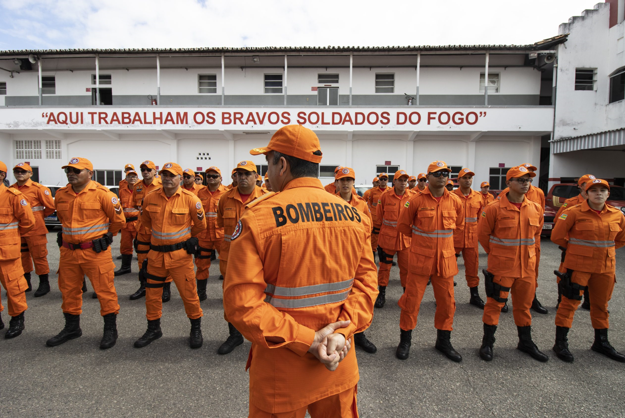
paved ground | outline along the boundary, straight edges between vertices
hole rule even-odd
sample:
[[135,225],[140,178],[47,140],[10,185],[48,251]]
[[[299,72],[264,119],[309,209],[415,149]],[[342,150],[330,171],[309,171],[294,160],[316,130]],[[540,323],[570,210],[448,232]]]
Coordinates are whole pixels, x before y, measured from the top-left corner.
[[[91,290],[85,297],[81,322],[83,337],[55,348],[45,347],[45,340],[62,330],[61,296],[56,285],[56,274],[51,274],[52,292],[41,299],[29,294],[25,333],[14,340],[0,339],[0,417],[69,416],[110,417],[177,416],[243,417],[247,415],[248,377],[244,368],[250,346],[248,342],[228,356],[217,356],[216,349],[227,336],[227,327],[222,315],[221,284],[217,266],[213,265],[209,282],[209,299],[201,304],[205,315],[203,319],[204,346],[198,350],[188,349],[189,323],[174,285],[172,300],[164,306],[162,325],[164,337],[143,349],[136,349],[131,345],[146,329],[144,299],[132,302],[127,298],[137,287],[137,274],[121,276],[116,282],[121,309],[118,319],[119,339],[115,347],[104,352],[98,349],[102,326],[98,301],[91,299]],[[483,362],[477,355],[482,335],[481,310],[467,304],[469,297],[462,265],[456,289],[457,309],[452,342],[465,359],[460,364],[452,363],[434,349],[436,332],[433,326],[434,302],[431,289],[425,296],[409,359],[401,362],[393,356],[399,340],[399,309],[396,303],[401,293],[397,267],[393,267],[386,308],[377,312],[367,336],[378,345],[378,353],[372,356],[358,350],[361,378],[359,385],[359,409],[362,417],[545,416],[598,417],[625,416],[624,365],[590,351],[593,335],[588,312],[579,310],[570,337],[571,352],[576,356],[573,364],[562,363],[552,352],[555,331],[554,318],[556,287],[552,272],[560,257],[556,246],[544,239],[538,298],[551,310],[548,315],[535,314],[533,332],[536,345],[550,356],[550,362],[543,364],[516,350],[517,336],[511,313],[503,314],[495,346],[495,359],[490,363]],[[625,310],[623,285],[617,284],[610,307],[612,324],[610,339],[615,348],[625,351]],[[617,277],[625,277],[625,248],[617,252]],[[50,263],[54,270],[58,264],[58,248],[50,243]],[[48,234],[49,242],[55,243],[55,234]],[[486,265],[486,255],[482,254],[479,262]],[[113,254],[118,254],[117,238]],[[6,296],[3,290],[2,302],[6,305]],[[3,320],[9,322],[5,308]]]

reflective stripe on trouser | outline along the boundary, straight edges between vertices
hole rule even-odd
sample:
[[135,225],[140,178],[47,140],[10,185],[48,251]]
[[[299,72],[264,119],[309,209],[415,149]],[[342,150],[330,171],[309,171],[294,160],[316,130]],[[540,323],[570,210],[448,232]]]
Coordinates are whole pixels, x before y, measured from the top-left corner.
[[[401,286],[405,287],[408,274],[409,262],[410,248],[405,249],[400,251],[398,251],[383,249],[389,261],[392,260],[393,256],[397,253],[397,261],[400,271],[400,276]],[[378,286],[388,286],[390,276],[391,264],[381,262],[379,263],[378,278]]]
[[58,281],[59,289],[62,294],[62,311],[76,316],[82,313],[82,305],[83,295],[82,290],[83,280],[85,276],[89,279],[100,303],[100,312],[102,316],[112,313],[118,314],[119,310],[118,298],[114,284],[114,273],[115,265],[112,260],[111,248],[96,254],[92,249],[80,250],[71,250],[61,246],[61,255],[59,264]]
[[[149,234],[145,234],[137,233],[136,239],[139,241],[144,242],[151,242],[151,235]],[[141,268],[144,260],[147,259],[148,254],[147,252],[145,253],[137,253],[138,263],[138,267],[140,271]],[[137,249],[139,251],[149,251],[150,249],[149,245],[138,244]]]
[[[209,271],[211,264],[211,258],[196,258],[195,261],[197,268],[196,276],[197,280],[204,280],[208,279],[209,275]],[[205,241],[199,240],[199,247],[215,250],[219,252],[223,240],[213,241]],[[202,252],[203,256],[207,253]]]
[[[518,327],[530,326],[532,321],[530,310],[534,296],[535,290],[535,281],[534,277],[514,278],[494,275],[493,282],[504,287],[510,288],[510,292],[500,291],[500,298],[507,298],[511,292],[514,322]],[[498,325],[501,309],[505,304],[502,302],[498,302],[491,297],[487,297],[483,315],[483,322],[488,325]]]
[[[28,287],[28,285],[24,277],[24,272],[19,258],[12,260],[0,260],[0,281],[7,294],[8,312],[11,317],[16,316],[27,310],[27,302],[25,292]],[[5,309],[0,302],[0,313]]]
[[137,232],[133,230],[129,230],[128,228],[123,228],[121,231],[120,250],[120,254],[129,255],[133,255],[133,242],[136,236],[137,236]]
[[536,289],[538,286],[539,269],[541,252],[540,244],[540,239],[537,239],[534,246],[536,253],[535,257],[536,257],[535,265]]
[[273,413],[264,411],[256,407],[250,402],[249,405],[249,418],[305,418],[307,409],[311,417],[338,418],[358,418],[357,403],[357,385],[352,388],[346,390],[342,392],[319,400],[309,405],[296,410],[282,413]]
[[479,286],[480,279],[478,275],[479,263],[479,258],[478,249],[475,247],[468,247],[464,248],[455,248],[456,254],[461,253],[464,262],[465,274],[466,279],[468,287],[474,287]]
[[[407,331],[416,328],[420,305],[428,283],[430,276],[417,275],[409,272],[407,280],[406,290],[399,300],[398,304],[401,308],[400,321],[400,329]],[[435,329],[453,331],[453,321],[456,308],[454,295],[453,276],[446,277],[431,275],[431,283],[436,302],[435,321]]]
[[47,247],[47,236],[43,234],[27,237],[21,237],[22,249],[21,255],[22,261],[22,266],[25,272],[33,272],[33,260],[36,274],[39,275],[48,274],[50,271],[47,259],[48,252]]
[[[187,317],[191,319],[196,319],[203,316],[198,296],[192,255],[186,254],[178,260],[171,262],[169,270],[162,265],[157,267],[153,261],[148,261],[148,265],[147,272],[151,275],[159,277],[167,277],[166,282],[174,282],[183,301]],[[146,315],[148,320],[155,320],[161,318],[162,314],[162,287],[146,287]],[[158,284],[164,283],[147,278],[147,284]],[[162,259],[166,254],[161,253],[159,256]],[[183,252],[186,250],[177,250]]]
[[[571,281],[583,286],[588,286],[588,292],[590,300],[590,310],[591,322],[594,329],[605,329],[609,328],[609,324],[608,303],[611,299],[615,283],[615,277],[614,272],[600,274],[575,271],[574,270]],[[563,295],[557,311],[555,320],[556,326],[571,328],[576,310],[581,302],[581,300],[572,300]]]

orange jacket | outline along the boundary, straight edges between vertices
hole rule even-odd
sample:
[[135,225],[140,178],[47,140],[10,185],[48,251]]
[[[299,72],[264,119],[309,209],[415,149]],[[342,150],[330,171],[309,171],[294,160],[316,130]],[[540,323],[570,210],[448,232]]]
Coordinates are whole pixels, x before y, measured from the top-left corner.
[[70,184],[56,191],[55,200],[58,218],[62,225],[63,240],[69,243],[78,244],[100,238],[108,232],[115,234],[125,225],[125,219],[122,208],[116,195],[107,188],[92,180],[80,193],[76,194]]
[[456,229],[454,232],[454,244],[455,248],[478,248],[478,243],[477,224],[483,205],[482,193],[472,190],[468,196],[464,196],[460,188],[459,188],[451,192],[458,196],[463,205],[465,217],[465,225],[463,229]]
[[193,183],[193,184],[191,189],[187,188],[181,183],[180,187],[192,193],[197,196],[199,191],[206,186],[197,185],[199,184]]
[[16,189],[8,188],[0,183],[0,261],[20,259],[21,255],[21,245],[20,235],[24,236],[29,231],[36,226],[36,221],[26,196]]
[[224,228],[217,225],[217,220],[218,204],[221,198],[227,191],[225,186],[220,185],[214,193],[211,193],[207,185],[198,192],[198,197],[201,201],[206,214],[207,224],[207,229],[198,236],[199,239],[209,241],[216,241],[223,240],[224,236]]
[[[360,197],[355,191],[352,191],[352,196],[349,204],[356,208],[361,213],[367,216],[372,222],[372,216],[369,210],[368,205],[364,198]],[[343,199],[338,192],[336,195],[339,199]]]
[[[145,185],[144,180],[139,180],[135,185],[132,192],[133,193],[132,200],[134,201],[134,205],[140,212],[142,208],[142,203],[145,197],[152,191],[162,186],[161,180],[157,178],[153,178],[153,182],[149,185]],[[142,227],[140,217],[138,224],[136,225],[136,229],[139,234],[148,235],[152,233],[149,228]]]
[[118,183],[118,186],[120,191],[125,188],[128,189],[128,184],[127,180],[123,179]]
[[488,255],[488,271],[494,275],[517,278],[524,277],[535,277],[536,251],[535,244],[539,240],[543,224],[542,210],[538,204],[526,198],[519,209],[508,200],[507,195],[505,195],[483,209],[478,226],[478,240]]
[[[541,189],[530,184],[529,190],[525,195],[526,198],[536,203],[541,207],[544,213],[545,207],[545,197],[544,193]],[[509,192],[509,188],[507,187],[498,195],[497,199],[499,199]]]
[[483,200],[483,202],[482,206],[484,207],[486,206],[495,200],[495,198],[493,194],[489,192],[489,193],[484,194],[480,192],[480,194]]
[[45,223],[44,218],[54,213],[55,211],[55,205],[54,200],[49,189],[41,184],[34,182],[29,179],[24,186],[18,186],[17,182],[9,187],[19,190],[25,195],[29,203],[35,218],[35,227],[21,236],[28,237],[39,235],[44,235],[48,233]]
[[371,193],[369,194],[369,198],[368,202],[372,216],[373,220],[373,228],[380,228],[382,220],[378,218],[377,210],[377,206],[381,196],[387,191],[391,188],[387,186],[386,188],[382,189],[378,187],[371,189]]
[[326,185],[324,188],[327,192],[332,194],[336,194],[336,187],[335,182],[333,182],[331,183]]
[[373,305],[377,295],[377,274],[371,250],[370,220],[345,201],[327,193],[317,178],[298,178],[289,182],[282,192],[269,194],[250,204],[240,220],[238,232],[232,239],[232,251],[246,255],[229,264],[224,285],[224,308],[228,318],[253,345],[247,365],[250,375],[250,403],[270,413],[281,413],[301,408],[323,398],[337,394],[355,386],[359,377],[355,351],[353,347],[334,372],[330,372],[308,351],[314,339],[315,332],[330,323],[341,320],[351,320],[350,326],[337,330],[349,339],[354,333],[363,331],[370,325],[373,315]]
[[621,211],[606,204],[600,215],[591,209],[586,201],[581,204],[564,211],[552,232],[551,240],[560,246],[567,248],[564,267],[571,270],[592,273],[615,273],[615,250],[625,245],[625,217]]
[[401,214],[398,226],[399,231],[403,234],[412,237],[410,251],[410,271],[423,276],[437,275],[445,277],[453,276],[458,273],[458,269],[455,254],[453,232],[457,229],[462,230],[465,223],[463,205],[459,198],[445,189],[440,201],[435,200],[428,187],[425,190],[415,194],[406,202],[405,207]]
[[378,245],[384,249],[399,251],[403,250],[409,247],[411,242],[411,236],[398,233],[397,227],[400,214],[406,203],[414,195],[407,188],[402,196],[398,196],[393,188],[381,195],[376,207],[377,213],[377,218],[381,223]]
[[224,242],[219,253],[220,260],[228,261],[229,248],[232,235],[238,222],[242,215],[246,205],[250,203],[257,198],[269,192],[256,186],[244,204],[242,201],[237,187],[223,194],[219,200],[217,214],[217,226],[224,229]]
[[554,220],[554,227],[560,217],[566,209],[581,204],[585,202],[585,200],[580,194],[576,196],[568,199],[564,202],[564,203],[559,209]]
[[123,209],[124,215],[126,219],[126,223],[124,229],[131,231],[135,231],[138,224],[138,219],[128,222],[128,219],[135,218],[140,216],[140,211],[135,207],[133,197],[133,192],[126,183],[126,187],[119,189],[119,199]]
[[370,195],[373,189],[374,188],[372,188],[365,191],[362,197],[364,199],[368,206],[370,212],[371,212],[371,208],[369,200]]

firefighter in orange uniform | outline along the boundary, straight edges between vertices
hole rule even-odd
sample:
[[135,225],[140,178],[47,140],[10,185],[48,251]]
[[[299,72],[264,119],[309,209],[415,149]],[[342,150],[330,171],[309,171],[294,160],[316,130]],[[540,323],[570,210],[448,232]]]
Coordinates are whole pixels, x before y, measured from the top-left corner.
[[203,182],[204,180],[201,174],[202,173],[195,173],[194,176],[194,180],[195,184],[201,187],[202,185],[203,187]]
[[448,191],[452,192],[454,191],[454,187],[455,185],[452,180],[447,180],[446,186],[445,187]]
[[148,256],[147,268],[144,274],[146,279],[146,306],[148,327],[143,336],[134,343],[135,348],[143,348],[162,336],[160,321],[162,314],[162,293],[165,282],[174,281],[184,304],[186,314],[191,323],[190,348],[195,349],[202,347],[201,318],[203,314],[197,292],[193,262],[193,255],[197,253],[198,234],[206,229],[205,214],[200,201],[195,194],[181,187],[183,171],[178,164],[171,162],[165,164],[160,172],[162,186],[144,197],[141,215],[142,226],[152,231],[150,249]]
[[[123,188],[127,188],[128,187],[128,183],[126,178],[123,178],[118,184],[120,192]],[[127,177],[128,172],[131,171],[135,172],[134,166],[131,164],[126,164],[124,168],[124,172]]]
[[518,330],[519,341],[517,349],[528,354],[535,359],[542,362],[548,361],[548,357],[538,349],[531,336],[531,327],[532,319],[530,311],[535,290],[535,271],[536,255],[535,242],[539,240],[543,224],[543,212],[538,204],[525,197],[530,187],[530,179],[536,175],[523,165],[511,168],[506,174],[508,191],[483,210],[478,227],[478,240],[488,255],[488,269],[485,273],[485,281],[487,300],[483,314],[484,334],[479,354],[484,361],[491,361],[493,357],[493,346],[500,313],[511,292],[514,320]]
[[47,346],[54,347],[81,336],[80,319],[82,303],[82,287],[85,275],[89,278],[101,306],[100,312],[104,319],[104,332],[100,345],[100,349],[108,349],[115,345],[117,337],[116,317],[119,311],[118,299],[114,284],[114,268],[110,247],[114,236],[125,224],[123,210],[116,195],[105,187],[92,180],[93,166],[89,160],[82,158],[72,158],[68,164],[62,167],[66,172],[69,185],[58,190],[55,196],[57,215],[62,224],[62,233],[59,233],[60,255],[58,278],[58,283],[63,299],[62,308],[65,318],[65,326],[61,332],[47,341]]
[[463,230],[458,229],[454,231],[454,243],[455,251],[457,256],[462,255],[465,267],[465,273],[467,284],[470,289],[470,304],[482,309],[484,308],[484,302],[479,295],[478,287],[479,283],[478,269],[479,267],[479,253],[477,231],[477,224],[483,204],[483,200],[480,193],[471,189],[473,178],[475,174],[468,168],[463,168],[458,175],[458,180],[459,188],[452,192],[458,196],[463,205],[465,216],[465,226]]
[[252,154],[266,154],[271,184],[279,193],[269,195],[250,204],[238,225],[232,241],[232,251],[246,255],[234,263],[229,263],[224,292],[224,304],[227,315],[253,344],[248,363],[250,378],[249,417],[303,417],[307,409],[312,418],[358,417],[356,395],[359,376],[355,351],[350,349],[350,340],[354,334],[365,330],[371,322],[376,291],[375,265],[371,253],[369,239],[370,222],[368,217],[341,199],[326,193],[317,177],[319,163],[322,157],[317,136],[310,130],[297,124],[279,129],[266,147],[252,150]]
[[591,349],[616,361],[625,362],[625,356],[615,350],[608,340],[609,318],[608,303],[611,298],[615,283],[616,249],[625,246],[625,217],[620,210],[605,203],[609,195],[610,186],[604,179],[588,179],[584,188],[589,199],[564,211],[552,232],[551,238],[553,242],[566,249],[564,264],[565,273],[561,274],[559,286],[563,295],[556,314],[556,340],[553,349],[559,358],[567,362],[573,362],[574,358],[568,347],[568,332],[572,325],[575,312],[580,303],[582,290],[587,287],[591,296],[590,305],[591,324],[595,331],[595,339]]
[[482,182],[480,186],[480,191],[483,202],[482,206],[485,207],[489,204],[493,202],[495,198],[493,194],[489,192],[490,186],[491,185],[487,182]]
[[183,171],[183,178],[182,182],[181,187],[197,196],[199,191],[203,186],[196,184],[195,179],[195,172],[189,168],[188,168]]
[[226,190],[229,191],[237,187],[237,181],[236,168],[232,170],[231,177],[232,181],[230,185],[226,186]]
[[[7,165],[0,161],[0,244],[2,248],[0,255],[0,282],[7,293],[8,307],[10,318],[9,328],[5,334],[6,339],[14,338],[20,335],[25,328],[24,323],[24,312],[28,309],[25,292],[29,288],[24,276],[24,272],[20,258],[20,237],[36,226],[36,220],[28,201],[28,197],[15,188],[8,188],[3,184],[7,174]],[[0,316],[0,330],[5,327]],[[0,312],[5,310],[0,301]]]
[[372,188],[365,191],[362,197],[365,201],[367,204],[369,211],[370,212],[371,212],[371,208],[369,204],[369,199],[370,195],[374,188],[378,187],[379,181],[378,177],[374,177],[374,178],[372,182]]
[[462,202],[456,195],[446,190],[445,186],[451,170],[444,161],[435,161],[428,166],[428,187],[422,192],[413,195],[402,211],[398,225],[398,231],[407,236],[412,236],[409,257],[409,270],[405,291],[398,303],[401,309],[400,322],[401,339],[396,351],[396,357],[402,360],[408,359],[411,343],[412,330],[416,327],[421,302],[427,285],[430,279],[436,301],[435,326],[437,333],[436,348],[453,361],[460,362],[463,358],[452,346],[450,340],[455,310],[454,287],[454,276],[458,271],[454,248],[453,230],[463,230],[465,221]]
[[113,274],[117,277],[125,274],[132,273],[131,268],[133,252],[133,243],[137,236],[137,229],[138,219],[140,215],[139,211],[135,206],[133,198],[133,191],[138,181],[138,174],[133,170],[126,171],[126,186],[119,189],[119,199],[122,206],[126,222],[121,231],[120,250],[122,257],[122,267]]
[[[143,179],[137,182],[133,189],[132,198],[134,207],[140,212],[142,208],[143,199],[152,191],[161,186],[161,180],[156,177],[156,166],[152,161],[146,160],[140,166],[141,173]],[[141,219],[139,219],[136,228],[137,233],[134,244],[138,259],[140,288],[130,296],[130,300],[135,300],[145,296],[145,280],[143,277],[143,271],[142,267],[144,262],[147,258],[149,251],[152,230],[146,228],[141,225]],[[169,292],[169,287],[164,290],[164,298]]]
[[[220,266],[220,272],[227,281],[226,273],[231,239],[240,218],[245,210],[245,206],[267,192],[259,187],[255,183],[257,170],[256,165],[251,161],[240,161],[236,168],[237,187],[222,195],[219,201],[217,215],[217,226],[224,229],[224,240],[219,254]],[[225,342],[219,347],[218,354],[227,354],[233,351],[235,347],[243,343],[243,338],[240,332],[229,322],[227,317],[225,317],[229,328],[229,336]]]
[[383,193],[390,189],[387,186],[388,176],[385,172],[378,175],[378,186],[370,190],[372,190],[368,197],[368,203],[371,213],[373,221],[373,228],[371,237],[372,249],[374,254],[377,252],[380,229],[382,222],[382,220],[378,218],[377,211],[377,205]]
[[380,196],[376,207],[378,219],[381,223],[378,245],[379,266],[378,279],[379,294],[375,303],[375,308],[382,308],[385,304],[385,292],[388,285],[393,257],[397,252],[400,274],[401,286],[405,288],[408,274],[410,247],[411,236],[398,233],[397,224],[405,204],[413,195],[408,189],[408,174],[403,170],[399,170],[394,175],[394,187]]
[[336,176],[339,171],[339,170],[343,168],[342,166],[337,166],[334,171],[335,179],[335,181],[325,186],[324,188],[328,193],[335,194],[336,192]]
[[417,177],[415,176],[410,176],[408,181],[409,187],[410,190],[416,189],[415,188],[417,184]]
[[49,277],[49,265],[47,259],[48,252],[47,247],[47,235],[48,231],[45,225],[44,218],[54,213],[55,209],[54,200],[49,189],[41,184],[31,181],[32,169],[28,163],[19,163],[14,167],[13,172],[17,182],[11,186],[24,194],[28,201],[35,217],[35,227],[21,235],[21,259],[28,287],[27,292],[31,290],[31,273],[33,269],[32,261],[34,261],[36,273],[39,277],[39,287],[33,296],[40,297],[50,292]]
[[215,252],[221,253],[221,248],[224,238],[224,232],[223,227],[217,227],[217,213],[219,200],[226,192],[226,187],[221,184],[222,179],[220,169],[212,166],[206,170],[207,185],[199,191],[198,196],[202,203],[206,215],[207,223],[207,229],[198,235],[199,242],[198,247],[198,253],[195,259],[197,270],[196,276],[198,296],[201,302],[207,299],[206,288],[209,275],[209,270],[212,260],[216,259]]
[[427,177],[425,173],[420,173],[417,177],[417,189],[419,189],[415,191],[424,191],[426,187],[427,181]]

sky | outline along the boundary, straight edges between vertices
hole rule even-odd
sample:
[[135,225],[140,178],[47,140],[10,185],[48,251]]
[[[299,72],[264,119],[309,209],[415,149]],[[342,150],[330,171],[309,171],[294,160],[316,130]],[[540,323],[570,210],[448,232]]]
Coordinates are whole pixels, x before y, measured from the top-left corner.
[[592,9],[598,0],[408,0],[359,1],[343,0],[115,0],[0,0],[0,50],[88,48],[167,48],[222,47],[309,46],[373,46],[529,44],[557,35],[559,24],[587,9]]

